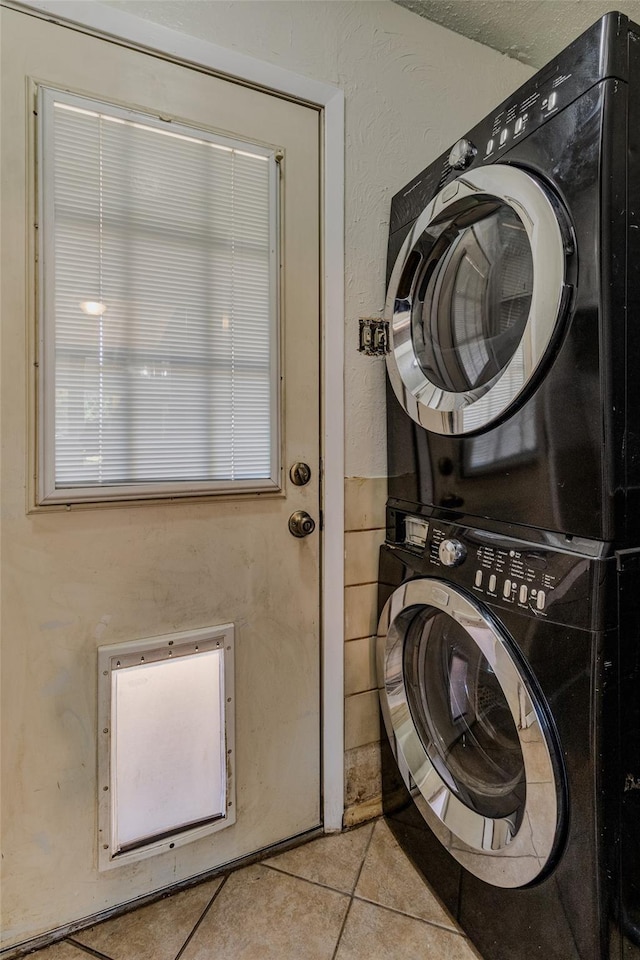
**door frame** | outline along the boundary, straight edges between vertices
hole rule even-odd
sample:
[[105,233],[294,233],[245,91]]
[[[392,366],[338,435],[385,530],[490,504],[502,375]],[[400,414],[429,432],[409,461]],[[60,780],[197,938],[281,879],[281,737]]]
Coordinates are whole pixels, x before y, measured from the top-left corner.
[[336,86],[304,76],[256,58],[180,32],[92,0],[80,3],[76,0],[3,0],[4,5],[23,12],[42,16],[63,26],[72,26],[99,37],[113,39],[143,52],[163,55],[186,66],[202,68],[222,77],[253,85],[275,95],[283,95],[320,109],[322,150],[321,163],[321,361],[320,368],[321,402],[320,446],[322,470],[322,538],[320,588],[321,616],[321,677],[322,741],[321,774],[323,824],[325,832],[341,831],[344,807],[344,368],[344,92]]

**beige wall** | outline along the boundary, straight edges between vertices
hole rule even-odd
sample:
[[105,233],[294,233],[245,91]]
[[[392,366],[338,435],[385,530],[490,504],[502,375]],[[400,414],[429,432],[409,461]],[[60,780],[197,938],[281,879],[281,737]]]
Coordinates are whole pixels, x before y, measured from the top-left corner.
[[[15,815],[3,830],[28,851],[22,861],[24,884],[12,910],[14,925],[7,942],[17,942],[164,886],[175,878],[207,870],[206,847],[193,850],[164,872],[152,858],[129,870],[100,877],[96,867],[96,646],[101,642],[159,634],[201,623],[207,604],[208,578],[194,543],[206,554],[207,540],[201,521],[207,507],[184,505],[166,517],[155,508],[95,510],[69,515],[63,536],[78,543],[74,563],[52,595],[45,594],[46,573],[57,560],[40,552],[37,533],[59,523],[49,516],[24,518],[24,493],[27,438],[23,418],[24,394],[14,391],[5,399],[3,428],[13,453],[3,494],[3,521],[14,540],[11,566],[4,571],[3,587],[18,603],[19,614],[4,624],[5,732],[14,759],[3,780],[5,815]],[[385,475],[384,364],[364,358],[356,352],[357,317],[379,313],[384,303],[384,262],[390,196],[530,72],[526,67],[418,18],[386,0],[283,2],[176,2],[132,0],[121,5],[127,11],[342,87],[346,96],[346,169],[347,475],[373,479]],[[348,480],[346,665],[347,795],[351,821],[377,811],[377,706],[372,665],[377,549],[383,535],[384,482]],[[25,381],[24,331],[12,329],[10,315],[5,316],[4,363]],[[110,560],[109,590],[92,575],[94,551]],[[45,632],[34,633],[32,608],[48,609]],[[115,602],[121,612],[116,636],[109,616]]]

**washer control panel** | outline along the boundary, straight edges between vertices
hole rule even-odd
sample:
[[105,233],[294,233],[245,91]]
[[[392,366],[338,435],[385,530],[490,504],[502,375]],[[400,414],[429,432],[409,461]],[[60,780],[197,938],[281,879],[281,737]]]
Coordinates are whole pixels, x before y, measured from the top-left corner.
[[401,511],[392,511],[388,533],[388,542],[404,550],[414,558],[408,564],[414,573],[435,576],[464,587],[469,593],[495,606],[513,609],[540,618],[550,617],[579,625],[577,621],[590,619],[589,604],[584,602],[593,592],[591,581],[593,560],[557,548],[513,539],[487,531],[451,524]]
[[533,608],[541,612],[545,612],[548,597],[555,588],[558,576],[547,569],[547,561],[539,555],[526,551],[514,549],[504,549],[485,545],[477,547],[474,558],[475,566],[473,590],[508,602],[520,607]]
[[467,567],[473,567],[472,592],[485,595],[489,598],[501,599],[517,607],[531,609],[544,614],[549,596],[556,586],[557,575],[548,568],[548,561],[538,553],[512,548],[508,549],[483,543],[468,548],[462,541],[450,535],[449,531],[431,523],[431,535],[424,538],[431,564],[454,568],[466,560]]

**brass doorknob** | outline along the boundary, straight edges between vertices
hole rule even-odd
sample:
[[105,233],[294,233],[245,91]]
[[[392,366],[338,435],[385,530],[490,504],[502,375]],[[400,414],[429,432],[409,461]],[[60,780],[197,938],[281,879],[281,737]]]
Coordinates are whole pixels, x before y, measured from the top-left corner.
[[315,529],[316,524],[312,517],[304,510],[298,510],[291,515],[288,523],[289,529],[292,535],[298,538],[302,538],[311,534]]

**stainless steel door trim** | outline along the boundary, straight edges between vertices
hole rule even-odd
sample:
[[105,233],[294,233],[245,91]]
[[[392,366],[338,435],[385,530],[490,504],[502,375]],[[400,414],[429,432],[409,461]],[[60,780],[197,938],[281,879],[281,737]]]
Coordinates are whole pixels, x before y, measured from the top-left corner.
[[[520,887],[532,882],[545,868],[556,846],[560,821],[559,788],[542,708],[510,652],[505,639],[489,617],[468,597],[446,582],[425,578],[411,581],[396,589],[385,605],[379,622],[377,640],[377,665],[380,702],[386,730],[402,776],[421,813],[453,857],[480,879],[499,887]],[[403,673],[403,647],[411,611],[430,606],[452,617],[467,631],[489,662],[503,691],[515,724],[524,762],[526,789],[525,807],[521,817],[488,818],[465,805],[443,780],[431,760],[411,716]]]
[[[542,362],[557,326],[566,289],[566,259],[565,238],[552,203],[541,184],[526,172],[516,167],[498,163],[469,172],[454,181],[458,188],[452,196],[449,184],[427,206],[415,222],[403,244],[391,274],[385,311],[390,330],[390,351],[387,356],[387,367],[391,384],[400,403],[412,419],[425,428],[440,434],[460,435],[483,428],[502,416],[520,395]],[[462,393],[447,392],[431,382],[421,368],[413,344],[411,322],[415,285],[422,263],[421,256],[414,259],[409,296],[398,297],[400,281],[406,285],[409,260],[420,239],[437,218],[439,222],[448,208],[470,198],[484,196],[496,198],[511,207],[519,217],[526,231],[533,259],[534,279],[529,315],[523,336],[510,361],[497,376],[479,388]],[[502,395],[498,404],[496,386],[506,379],[511,379],[511,389]]]

